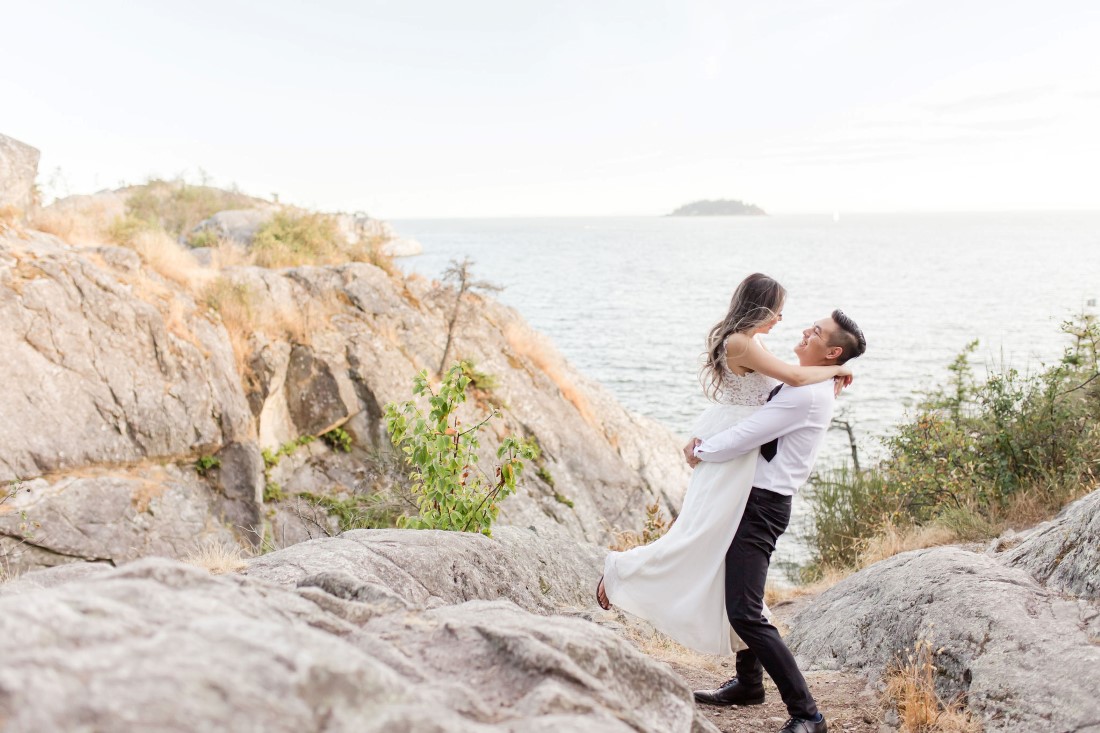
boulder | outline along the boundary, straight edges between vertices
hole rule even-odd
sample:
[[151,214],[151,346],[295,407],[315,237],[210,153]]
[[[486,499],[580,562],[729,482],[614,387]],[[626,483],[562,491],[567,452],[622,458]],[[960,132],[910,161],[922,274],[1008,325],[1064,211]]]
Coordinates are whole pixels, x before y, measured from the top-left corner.
[[[10,481],[84,466],[191,457],[199,453],[212,453],[230,442],[250,440],[251,419],[225,329],[201,312],[189,295],[149,271],[135,278],[126,257],[118,257],[122,270],[111,265],[97,252],[77,250],[48,235],[31,234],[25,239],[0,239],[0,347],[7,359],[7,387],[0,392],[0,414],[13,417],[0,423],[0,481]],[[158,289],[171,294],[172,304],[164,303],[151,294]],[[143,288],[152,302],[139,298]]]
[[327,572],[342,572],[353,594],[358,587],[386,588],[409,604],[428,606],[451,605],[474,599],[507,599],[527,611],[543,613],[567,608],[580,609],[592,606],[593,592],[607,550],[592,545],[580,544],[559,533],[550,535],[523,528],[503,526],[494,529],[492,539],[481,534],[424,530],[358,530],[297,545],[252,560],[243,574],[292,588],[308,577]]
[[[476,600],[427,608],[405,600],[383,583],[356,591],[342,570],[327,569],[312,576],[296,567],[314,564],[317,543],[307,543],[254,563],[247,576],[210,577],[205,571],[162,559],[148,559],[87,577],[33,586],[29,575],[18,593],[0,593],[0,725],[11,731],[65,730],[160,731],[223,730],[289,731],[314,730],[483,732],[506,731],[617,731],[717,733],[694,707],[688,687],[666,665],[653,661],[611,632],[582,619],[533,614],[506,600]],[[388,560],[355,538],[334,554],[349,568],[377,566],[376,579],[385,577]],[[294,585],[259,580],[261,569],[284,579],[303,575]],[[464,577],[469,554],[450,558]],[[470,586],[471,594],[496,592],[496,586]],[[395,558],[404,538],[389,537]],[[438,556],[447,557],[448,547],[435,543]]]
[[1080,598],[1100,601],[1100,489],[1068,505],[1056,518],[1033,529],[1014,547],[1001,555],[1000,560],[1010,566],[1024,569],[1047,588]]
[[420,242],[414,239],[406,237],[397,237],[386,240],[382,246],[382,253],[391,257],[405,257],[418,255],[423,253],[423,247]]
[[9,207],[21,214],[28,214],[36,204],[35,184],[40,153],[37,149],[0,133],[0,210]]
[[191,233],[195,234],[205,231],[210,231],[223,239],[232,240],[245,246],[250,245],[261,227],[271,221],[279,209],[276,205],[258,208],[220,211],[198,224]]
[[21,483],[10,500],[0,505],[0,559],[8,569],[17,571],[78,561],[91,561],[118,564],[148,555],[184,557],[205,543],[235,543],[232,520],[218,521],[226,512],[218,498],[193,474],[171,466],[150,468],[124,475],[121,470],[88,472],[93,475],[63,477],[54,481],[41,478]]
[[1099,723],[1094,692],[1100,688],[1100,647],[1094,642],[1100,633],[1100,610],[1092,603],[1067,598],[1040,585],[1024,570],[1006,566],[989,556],[950,546],[901,554],[856,573],[814,599],[791,620],[788,642],[802,664],[814,668],[857,670],[878,677],[923,638],[942,651],[935,657],[937,689],[946,699],[964,693],[969,708],[982,720],[987,731],[1092,731]]

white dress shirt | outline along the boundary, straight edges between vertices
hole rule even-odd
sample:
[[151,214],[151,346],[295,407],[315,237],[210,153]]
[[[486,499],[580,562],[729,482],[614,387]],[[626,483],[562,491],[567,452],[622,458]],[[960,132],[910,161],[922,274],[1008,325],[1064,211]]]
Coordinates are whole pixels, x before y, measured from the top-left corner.
[[722,462],[753,450],[778,437],[777,453],[770,462],[758,455],[753,486],[790,496],[796,493],[808,477],[832,419],[835,400],[833,379],[800,387],[783,386],[773,398],[748,418],[702,442],[693,452],[701,461]]

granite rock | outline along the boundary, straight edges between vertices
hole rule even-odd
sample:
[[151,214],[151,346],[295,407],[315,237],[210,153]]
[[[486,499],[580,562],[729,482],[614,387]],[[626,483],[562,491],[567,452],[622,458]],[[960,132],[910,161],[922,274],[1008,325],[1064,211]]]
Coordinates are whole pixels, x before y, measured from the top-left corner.
[[1047,588],[1080,598],[1100,601],[1100,491],[1095,491],[1070,504],[1053,520],[1040,524],[1000,556],[1000,560],[1010,566],[1024,569]]
[[35,184],[40,153],[37,149],[0,133],[0,208],[11,207],[21,214],[30,213],[36,204]]
[[1042,586],[1024,570],[1006,566],[993,557],[952,546],[904,553],[856,573],[814,599],[791,620],[788,642],[802,664],[812,668],[856,670],[878,678],[922,638],[941,651],[935,658],[938,691],[947,699],[962,694],[987,731],[1085,731],[1100,728],[1100,716],[1095,705],[1095,690],[1100,689],[1100,647],[1094,642],[1100,629],[1100,608],[1087,601],[1070,598]]

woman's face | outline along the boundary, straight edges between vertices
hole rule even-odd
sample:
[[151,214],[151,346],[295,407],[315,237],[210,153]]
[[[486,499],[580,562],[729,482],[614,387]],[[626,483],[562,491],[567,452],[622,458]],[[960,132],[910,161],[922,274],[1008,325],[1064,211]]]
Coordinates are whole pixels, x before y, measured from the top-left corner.
[[782,308],[783,304],[780,305],[775,316],[763,323],[757,330],[759,333],[766,334],[770,332],[774,326],[778,324],[782,319]]

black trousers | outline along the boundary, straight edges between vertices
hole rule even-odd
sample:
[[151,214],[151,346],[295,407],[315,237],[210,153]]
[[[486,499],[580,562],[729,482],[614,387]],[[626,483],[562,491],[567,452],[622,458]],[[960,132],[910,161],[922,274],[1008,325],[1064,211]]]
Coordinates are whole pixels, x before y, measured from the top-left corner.
[[748,652],[737,655],[740,668],[742,660],[750,664],[749,653],[756,658],[776,684],[790,716],[810,719],[817,715],[817,706],[792,654],[776,629],[763,615],[763,601],[767,572],[777,539],[786,529],[790,520],[791,497],[753,487],[743,517],[726,556],[726,608],[730,624],[749,648]]

